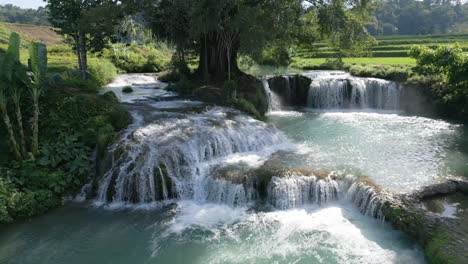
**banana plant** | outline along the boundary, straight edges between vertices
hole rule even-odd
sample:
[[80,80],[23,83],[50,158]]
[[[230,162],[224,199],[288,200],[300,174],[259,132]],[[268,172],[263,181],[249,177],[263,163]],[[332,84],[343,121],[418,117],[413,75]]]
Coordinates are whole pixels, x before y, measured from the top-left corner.
[[26,157],[26,142],[24,130],[23,126],[22,113],[20,105],[21,98],[23,91],[24,86],[27,82],[28,78],[26,71],[24,67],[20,61],[20,42],[21,44],[19,33],[13,32],[10,37],[9,45],[7,53],[11,58],[12,67],[7,77],[10,85],[9,86],[10,96],[13,102],[14,108],[15,108],[16,120],[18,127],[18,131],[20,138],[21,142],[20,146],[22,155]]
[[[17,120],[22,128],[22,121],[19,103],[21,95],[16,84],[17,71],[19,71],[21,67],[21,63],[19,63],[19,37],[17,34],[13,33],[10,38],[10,43],[7,52],[1,57],[0,62],[0,111],[7,130],[11,146],[16,159],[21,160],[23,157],[22,148],[18,145],[12,123],[8,113],[8,91],[10,92],[10,96],[15,104],[15,112],[17,115]],[[22,140],[24,140],[24,131],[21,129]],[[19,119],[18,116],[18,111],[19,113]]]
[[30,85],[30,91],[33,102],[33,117],[32,130],[31,151],[34,156],[38,155],[39,149],[38,137],[39,131],[39,100],[42,90],[44,82],[47,72],[47,49],[45,44],[39,43],[31,43],[29,50],[29,64],[32,75]]

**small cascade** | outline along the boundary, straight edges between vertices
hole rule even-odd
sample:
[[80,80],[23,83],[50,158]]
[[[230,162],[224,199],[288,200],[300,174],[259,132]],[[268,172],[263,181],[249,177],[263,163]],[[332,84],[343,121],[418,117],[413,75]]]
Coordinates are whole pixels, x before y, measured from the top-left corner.
[[342,76],[338,75],[336,76],[319,77],[313,80],[309,90],[308,101],[308,107],[322,109],[371,109],[394,110],[398,110],[400,102],[400,87],[394,82],[372,78],[360,78],[348,76]]
[[268,188],[268,202],[277,209],[288,209],[297,207],[308,204],[316,204],[320,205],[331,201],[335,201],[339,199],[339,194],[340,190],[338,182],[330,178],[321,179],[314,176],[297,176],[295,177],[289,177],[285,178],[273,177]]
[[262,78],[262,83],[266,93],[268,101],[268,112],[277,111],[281,110],[282,108],[281,98],[274,92],[271,90],[268,82],[266,78]]
[[98,203],[147,203],[174,198],[185,199],[194,199],[198,201],[212,200],[217,202],[230,203],[234,205],[246,202],[242,197],[240,187],[233,184],[224,184],[218,181],[210,181],[206,179],[209,169],[209,163],[235,153],[258,151],[287,141],[284,135],[274,128],[270,126],[234,111],[221,108],[215,108],[198,114],[189,114],[182,118],[171,118],[147,125],[143,125],[121,140],[112,148],[113,166],[100,181],[97,199]]
[[351,184],[346,193],[346,198],[351,202],[365,215],[375,218],[383,220],[384,218],[382,211],[382,208],[384,204],[382,197],[375,188],[362,182],[356,181]]

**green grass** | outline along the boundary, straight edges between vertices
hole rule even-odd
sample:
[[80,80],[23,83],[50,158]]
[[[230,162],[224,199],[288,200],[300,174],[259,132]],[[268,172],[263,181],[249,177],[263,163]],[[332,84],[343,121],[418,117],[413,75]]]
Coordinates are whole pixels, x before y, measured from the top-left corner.
[[[363,57],[359,58],[343,58],[344,63],[349,64],[357,64],[380,65],[402,65],[400,64],[409,65],[415,65],[415,60],[411,58],[407,57],[377,57],[379,58],[371,57]],[[327,58],[304,58],[294,57],[291,67],[300,68],[313,68],[325,63]]]

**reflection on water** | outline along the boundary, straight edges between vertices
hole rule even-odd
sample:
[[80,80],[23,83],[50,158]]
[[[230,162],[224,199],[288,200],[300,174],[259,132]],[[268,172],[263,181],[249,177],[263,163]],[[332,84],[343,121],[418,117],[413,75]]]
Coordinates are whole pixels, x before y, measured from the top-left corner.
[[423,206],[428,210],[441,216],[446,218],[461,219],[468,220],[468,196],[458,193],[454,194],[445,196],[439,196],[428,198],[423,201]]

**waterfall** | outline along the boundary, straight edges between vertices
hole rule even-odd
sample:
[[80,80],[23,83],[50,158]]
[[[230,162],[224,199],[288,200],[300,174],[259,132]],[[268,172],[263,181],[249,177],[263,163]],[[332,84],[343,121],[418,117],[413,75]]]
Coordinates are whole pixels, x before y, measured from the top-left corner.
[[267,95],[268,105],[268,112],[277,111],[281,110],[282,108],[281,98],[274,92],[271,90],[268,82],[266,78],[263,78],[262,81],[263,86],[266,94]]
[[350,201],[365,215],[383,220],[384,216],[381,210],[384,204],[382,197],[377,191],[376,189],[371,186],[365,184],[361,182],[353,182],[347,191],[346,194],[347,199]]
[[270,204],[279,209],[286,209],[293,208],[308,204],[323,204],[332,201],[338,200],[340,188],[338,182],[330,178],[322,179],[312,176],[297,176],[295,177],[281,178],[277,177],[273,177],[268,188],[268,200]]
[[273,127],[235,111],[219,108],[215,108],[198,114],[189,114],[182,118],[171,118],[141,126],[119,141],[112,149],[110,154],[114,160],[112,168],[104,175],[99,184],[97,199],[98,203],[149,203],[174,198],[203,201],[211,199],[217,202],[237,204],[246,202],[239,197],[245,196],[238,186],[224,184],[218,181],[214,182],[206,179],[209,169],[209,163],[235,153],[258,151],[287,141],[284,135]]
[[319,77],[313,80],[309,90],[308,101],[308,107],[323,109],[368,109],[399,110],[400,89],[395,82],[372,78],[360,78],[348,76],[339,76]]

